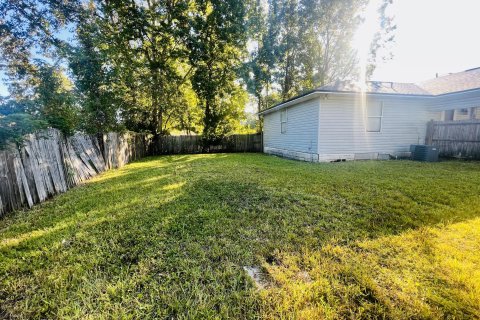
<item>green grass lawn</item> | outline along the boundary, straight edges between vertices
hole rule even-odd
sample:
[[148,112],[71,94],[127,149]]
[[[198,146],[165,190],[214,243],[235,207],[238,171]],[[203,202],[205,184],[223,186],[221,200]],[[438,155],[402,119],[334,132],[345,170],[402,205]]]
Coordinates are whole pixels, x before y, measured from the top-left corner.
[[[401,319],[475,319],[480,317],[480,163],[455,161],[428,164],[408,161],[375,161],[326,164],[310,164],[258,154],[219,154],[214,155],[170,156],[150,158],[104,174],[29,211],[13,213],[0,220],[0,318],[88,318],[247,319],[365,319],[378,318]],[[265,288],[259,289],[243,270],[244,265],[261,267]]]

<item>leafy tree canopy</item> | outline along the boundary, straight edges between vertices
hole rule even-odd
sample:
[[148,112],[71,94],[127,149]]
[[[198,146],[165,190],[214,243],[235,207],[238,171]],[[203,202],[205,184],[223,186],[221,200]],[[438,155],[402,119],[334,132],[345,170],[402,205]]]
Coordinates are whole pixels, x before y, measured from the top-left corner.
[[[268,0],[267,2],[257,1],[254,7],[256,25],[250,37],[256,45],[243,71],[249,91],[257,99],[259,111],[265,108],[273,101],[285,100],[304,91],[313,89],[336,80],[353,79],[358,78],[358,65],[357,53],[352,46],[353,35],[362,21],[361,15],[369,2],[368,0]],[[393,39],[394,23],[386,13],[386,9],[392,0],[386,0],[378,10],[381,17],[381,24],[372,44],[369,62],[368,74],[372,73],[376,62],[378,50]]]
[[[58,128],[67,134],[79,131],[94,133],[125,129],[153,134],[160,144],[162,135],[174,133],[203,134],[207,145],[230,133],[243,131],[252,121],[245,116],[245,107],[250,97],[254,97],[260,110],[278,101],[335,80],[355,77],[356,53],[350,42],[361,20],[360,14],[370,0],[139,0],[9,0],[0,3],[0,67],[8,74],[11,97],[1,111],[3,132],[13,134],[35,129],[37,120],[43,125]],[[395,26],[385,12],[392,0],[385,0],[379,11],[383,18],[379,31],[372,43],[369,73],[373,70],[379,51],[391,40]],[[70,30],[71,42],[60,36],[67,26]],[[11,129],[13,124],[23,124],[24,131]]]

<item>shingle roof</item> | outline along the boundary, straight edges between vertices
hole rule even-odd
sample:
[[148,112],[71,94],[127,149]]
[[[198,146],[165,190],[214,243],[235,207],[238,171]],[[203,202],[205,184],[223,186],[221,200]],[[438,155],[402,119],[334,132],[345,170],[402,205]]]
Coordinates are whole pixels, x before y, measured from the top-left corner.
[[[419,83],[402,83],[394,82],[368,81],[364,92],[372,94],[412,95],[415,96],[433,96],[476,89],[480,89],[480,67],[439,77]],[[263,114],[298,99],[312,94],[325,92],[330,93],[338,92],[343,93],[358,93],[363,91],[361,87],[356,83],[352,81],[337,81],[304,93],[275,105],[259,113]]]
[[449,75],[439,77],[419,83],[420,86],[429,92],[433,95],[437,95],[455,92],[470,90],[480,88],[480,68],[476,68],[462,72],[449,74]]
[[[404,83],[392,82],[370,81],[366,83],[366,93],[373,93],[394,94],[415,95],[438,95],[469,90],[480,88],[480,68],[466,70],[462,72],[454,73],[418,83]],[[362,91],[359,85],[351,81],[336,81],[336,82],[317,88],[316,91],[335,92],[360,92]]]
[[[365,92],[370,93],[395,94],[420,95],[430,95],[430,93],[417,85],[412,83],[383,82],[377,81],[370,81],[366,83]],[[334,92],[361,92],[362,88],[356,83],[351,81],[338,81],[318,88],[317,91]]]

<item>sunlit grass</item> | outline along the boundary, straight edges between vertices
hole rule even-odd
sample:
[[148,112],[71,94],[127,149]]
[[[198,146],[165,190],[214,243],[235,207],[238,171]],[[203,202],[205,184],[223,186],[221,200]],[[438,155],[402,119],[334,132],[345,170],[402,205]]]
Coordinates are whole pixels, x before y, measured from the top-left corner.
[[[478,318],[480,309],[480,162],[448,162],[429,164],[404,161],[310,164],[254,154],[220,154],[150,158],[104,174],[91,181],[29,211],[11,214],[0,221],[0,318],[180,318],[184,319],[229,318],[241,319],[262,318],[342,319],[347,318]],[[258,290],[242,269],[243,265],[262,267],[267,284],[264,290]]]
[[291,318],[308,319],[331,318],[386,317],[396,319],[427,318],[439,319],[478,318],[480,309],[480,217],[469,221],[442,227],[425,227],[396,236],[387,236],[372,240],[358,241],[347,246],[331,244],[325,245],[319,250],[283,255],[278,258],[282,262],[275,265],[263,264],[275,285],[262,294],[269,303],[266,313],[267,318]]

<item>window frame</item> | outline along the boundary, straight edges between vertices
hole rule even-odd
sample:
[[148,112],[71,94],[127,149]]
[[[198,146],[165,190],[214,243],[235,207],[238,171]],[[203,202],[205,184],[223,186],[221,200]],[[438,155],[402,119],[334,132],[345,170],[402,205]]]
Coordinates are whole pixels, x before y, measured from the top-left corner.
[[[379,116],[373,116],[369,114],[369,105],[367,105],[366,110],[366,122],[365,129],[367,133],[381,133],[383,129],[384,106],[384,105],[383,101],[379,103],[381,112]],[[369,119],[379,119],[380,123],[380,126],[378,131],[376,130],[369,130],[369,126],[368,128],[369,123]]]
[[[285,109],[280,110],[280,128],[281,134],[286,134],[287,132],[288,115],[287,108],[283,108]],[[282,114],[284,114],[284,117],[282,117]]]

